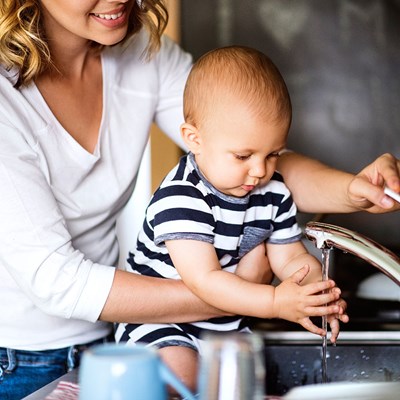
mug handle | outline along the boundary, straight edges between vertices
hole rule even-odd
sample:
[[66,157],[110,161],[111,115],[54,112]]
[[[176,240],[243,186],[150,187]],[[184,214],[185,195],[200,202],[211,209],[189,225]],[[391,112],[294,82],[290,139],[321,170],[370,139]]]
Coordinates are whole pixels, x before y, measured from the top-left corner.
[[176,376],[163,362],[159,362],[160,368],[160,374],[161,376],[163,381],[170,385],[182,396],[184,400],[196,400],[197,398]]

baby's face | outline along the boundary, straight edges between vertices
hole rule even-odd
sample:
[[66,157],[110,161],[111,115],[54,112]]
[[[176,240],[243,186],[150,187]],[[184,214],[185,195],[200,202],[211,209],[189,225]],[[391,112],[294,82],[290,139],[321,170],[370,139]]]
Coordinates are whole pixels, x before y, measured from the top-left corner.
[[280,151],[285,148],[288,128],[288,121],[268,121],[265,117],[255,116],[244,107],[239,105],[225,107],[220,103],[199,130],[201,138],[201,146],[195,155],[198,166],[209,182],[217,189],[226,194],[237,197],[244,197],[257,186],[268,182],[275,170],[278,156]]

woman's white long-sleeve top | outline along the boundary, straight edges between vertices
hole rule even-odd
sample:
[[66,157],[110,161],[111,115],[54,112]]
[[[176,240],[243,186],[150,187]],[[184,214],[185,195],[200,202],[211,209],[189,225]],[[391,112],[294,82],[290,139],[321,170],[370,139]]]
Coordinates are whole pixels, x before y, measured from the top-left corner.
[[140,34],[125,50],[120,46],[107,48],[102,55],[103,81],[103,113],[97,146],[92,154],[86,151],[65,130],[54,116],[34,84],[18,90],[13,87],[12,71],[6,71],[0,67],[0,347],[30,350],[59,348],[100,338],[110,331],[110,325],[97,321],[111,288],[119,253],[116,237],[116,219],[132,193],[142,155],[148,140],[150,124],[154,121],[177,142],[179,142],[179,125],[182,121],[182,92],[191,63],[191,57],[165,37],[161,49],[148,63],[141,57],[147,38],[145,34]]

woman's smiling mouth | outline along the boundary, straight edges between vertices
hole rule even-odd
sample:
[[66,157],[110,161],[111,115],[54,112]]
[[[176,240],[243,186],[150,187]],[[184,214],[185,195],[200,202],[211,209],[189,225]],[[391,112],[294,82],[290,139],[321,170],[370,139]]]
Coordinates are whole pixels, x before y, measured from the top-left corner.
[[105,14],[93,13],[94,16],[102,19],[111,20],[111,19],[114,20],[122,16],[123,12],[122,11],[116,14]]
[[127,16],[126,7],[124,7],[112,10],[108,12],[94,12],[90,14],[96,21],[107,27],[112,28],[118,27],[124,24],[127,20]]

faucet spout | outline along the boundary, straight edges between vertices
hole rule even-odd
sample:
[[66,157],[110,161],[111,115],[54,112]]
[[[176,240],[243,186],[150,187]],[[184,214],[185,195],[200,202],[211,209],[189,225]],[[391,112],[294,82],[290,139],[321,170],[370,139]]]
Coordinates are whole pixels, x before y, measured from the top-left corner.
[[317,248],[334,247],[363,259],[377,268],[400,286],[400,258],[383,246],[372,240],[360,234],[342,227],[319,222],[308,222],[305,229],[305,234],[308,239],[314,242]]

